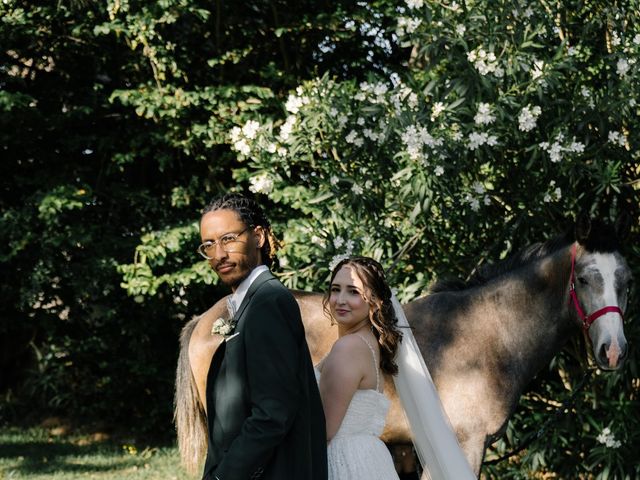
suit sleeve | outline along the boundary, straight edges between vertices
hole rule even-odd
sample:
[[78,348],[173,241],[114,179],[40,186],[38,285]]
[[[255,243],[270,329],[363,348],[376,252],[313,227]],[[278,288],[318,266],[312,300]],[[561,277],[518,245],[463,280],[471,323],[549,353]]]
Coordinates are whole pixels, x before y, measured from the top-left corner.
[[290,428],[297,413],[301,395],[298,369],[304,332],[297,303],[286,290],[267,288],[267,292],[259,292],[248,307],[247,318],[243,331],[246,350],[246,363],[251,405],[250,415],[244,423],[239,436],[233,441],[215,472],[220,479],[248,479],[255,470],[266,464],[276,448],[283,440]]

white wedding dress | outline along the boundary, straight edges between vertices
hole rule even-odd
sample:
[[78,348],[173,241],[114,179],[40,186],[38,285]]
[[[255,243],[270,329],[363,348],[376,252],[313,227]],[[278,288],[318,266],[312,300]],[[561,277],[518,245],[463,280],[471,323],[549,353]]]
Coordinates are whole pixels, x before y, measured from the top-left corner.
[[[391,455],[385,444],[379,438],[383,431],[386,417],[390,404],[389,399],[379,391],[380,383],[380,375],[373,348],[365,338],[358,335],[370,348],[376,370],[376,389],[365,389],[357,390],[352,398],[339,429],[328,445],[328,480],[395,480],[399,478],[396,472]],[[315,368],[316,378],[319,382],[321,373]]]

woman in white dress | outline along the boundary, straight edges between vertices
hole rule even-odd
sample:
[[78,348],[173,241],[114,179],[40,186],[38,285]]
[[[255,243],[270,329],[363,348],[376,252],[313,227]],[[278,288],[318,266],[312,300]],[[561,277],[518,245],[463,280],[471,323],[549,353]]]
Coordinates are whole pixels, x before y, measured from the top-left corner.
[[379,437],[383,430],[390,401],[383,393],[383,372],[395,375],[398,369],[394,359],[401,338],[391,299],[392,294],[384,276],[384,271],[378,262],[366,257],[353,257],[341,261],[332,272],[329,291],[323,301],[325,311],[338,325],[339,337],[329,353],[317,367],[320,392],[325,412],[328,447],[329,480],[389,480],[398,479],[390,453]]

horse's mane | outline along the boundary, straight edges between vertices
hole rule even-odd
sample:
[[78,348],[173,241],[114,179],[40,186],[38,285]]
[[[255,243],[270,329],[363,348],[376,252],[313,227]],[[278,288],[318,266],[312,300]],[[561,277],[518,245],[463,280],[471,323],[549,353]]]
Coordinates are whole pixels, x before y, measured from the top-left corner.
[[467,280],[463,280],[455,278],[446,278],[436,281],[429,289],[429,293],[436,293],[450,291],[459,291],[487,284],[488,282],[505,274],[532,263],[553,253],[571,244],[574,238],[572,232],[567,232],[566,234],[556,237],[545,242],[538,242],[524,248],[503,260],[496,263],[483,265],[477,268]]

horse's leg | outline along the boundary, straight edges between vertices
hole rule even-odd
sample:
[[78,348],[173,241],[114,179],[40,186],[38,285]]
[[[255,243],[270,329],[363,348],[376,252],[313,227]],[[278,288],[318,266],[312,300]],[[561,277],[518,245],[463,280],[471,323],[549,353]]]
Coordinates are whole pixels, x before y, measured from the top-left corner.
[[391,444],[389,447],[397,473],[400,475],[405,474],[410,474],[416,472],[416,458],[413,451],[413,444]]

